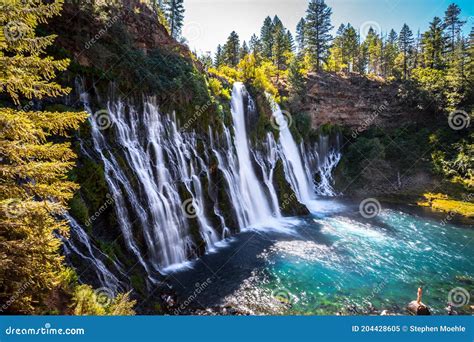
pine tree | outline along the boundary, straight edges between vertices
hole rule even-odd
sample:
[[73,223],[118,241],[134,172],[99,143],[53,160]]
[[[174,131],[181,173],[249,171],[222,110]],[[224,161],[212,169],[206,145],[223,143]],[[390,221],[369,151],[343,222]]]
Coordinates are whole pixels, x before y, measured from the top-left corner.
[[359,38],[357,32],[351,24],[348,24],[345,28],[342,38],[343,62],[348,66],[350,71],[356,64],[359,51]]
[[304,18],[301,18],[297,25],[296,30],[296,39],[298,51],[300,54],[304,52],[305,46],[305,32],[306,22]]
[[244,41],[241,48],[240,49],[240,58],[238,59],[242,59],[248,54],[249,54],[250,51],[247,45],[246,41]]
[[301,56],[293,58],[290,64],[289,68],[288,79],[290,86],[290,94],[293,98],[297,97],[299,101],[304,101],[306,92],[306,80],[302,71],[303,67],[302,65]]
[[255,33],[251,37],[249,44],[250,48],[250,50],[254,56],[257,65],[261,63],[260,62],[262,57],[262,46],[261,42]]
[[443,35],[443,28],[441,19],[436,16],[430,24],[428,31],[424,33],[422,37],[423,55],[424,66],[435,69],[441,70],[444,66],[443,54],[445,50],[445,39]]
[[181,30],[183,25],[184,13],[185,9],[183,4],[184,0],[166,0],[165,6],[165,10],[167,18],[170,28],[170,33],[173,38],[178,39],[181,34]]
[[63,1],[57,0],[48,2],[30,1],[25,3],[13,1],[3,6],[0,12],[0,63],[2,72],[0,78],[0,92],[10,97],[18,109],[0,107],[0,170],[2,177],[0,192],[0,302],[5,303],[15,294],[19,294],[6,310],[11,313],[38,313],[45,308],[50,291],[58,287],[65,271],[62,258],[59,252],[60,242],[55,233],[67,235],[68,225],[57,217],[67,209],[67,203],[77,188],[76,184],[66,179],[67,172],[74,166],[74,154],[68,142],[51,142],[52,135],[66,137],[69,130],[76,129],[87,117],[86,113],[74,112],[61,113],[32,111],[29,106],[22,106],[23,100],[39,99],[66,94],[69,90],[52,81],[58,71],[66,70],[69,60],[57,60],[43,55],[46,49],[57,38],[53,35],[36,37],[36,28],[61,11]]
[[225,64],[232,67],[236,67],[239,62],[240,43],[238,34],[234,31],[232,31],[225,44],[223,50],[223,58],[224,64]]
[[413,38],[413,34],[407,24],[404,24],[399,35],[398,41],[400,52],[402,53],[403,61],[403,78],[407,80],[408,70],[409,57],[412,51],[414,39]]
[[292,34],[290,30],[287,30],[286,35],[286,50],[290,52],[293,52],[295,48],[295,42]]
[[394,76],[395,60],[398,54],[398,46],[397,42],[398,38],[397,33],[392,29],[389,33],[387,40],[384,57],[384,71],[385,77]]
[[214,61],[214,66],[217,68],[221,66],[224,63],[223,58],[223,50],[221,45],[219,44],[217,47],[217,48]]
[[273,33],[274,31],[272,19],[269,16],[265,18],[262,28],[261,27],[260,39],[262,46],[262,53],[264,58],[272,59],[273,41]]
[[455,49],[450,53],[451,57],[447,67],[445,79],[446,79],[446,86],[444,90],[444,94],[446,98],[446,109],[451,112],[459,108],[464,99],[469,95],[469,83],[466,74],[466,65],[469,59],[468,46],[468,42],[463,37],[459,37],[456,41]]
[[381,71],[381,58],[382,42],[380,38],[376,32],[370,27],[366,38],[363,44],[367,46],[368,60],[368,72],[373,74],[380,75]]
[[343,36],[345,29],[345,25],[341,24],[338,29],[332,46],[329,50],[329,57],[327,61],[327,68],[329,71],[338,72],[342,70],[347,67],[344,63],[344,57],[343,44],[344,46]]
[[272,60],[274,64],[277,68],[277,70],[282,70],[286,63],[286,58],[287,58],[286,54],[288,51],[288,45],[287,35],[284,27],[281,21],[276,16],[273,23],[273,35],[272,40],[273,44],[272,49]]
[[459,18],[461,10],[456,4],[452,3],[448,7],[445,13],[444,22],[444,26],[447,32],[448,37],[449,41],[449,52],[454,52],[456,43],[456,39],[460,33],[463,25],[466,23]]
[[306,44],[313,66],[316,71],[320,70],[322,63],[324,63],[328,54],[328,51],[332,37],[330,33],[333,27],[330,18],[332,13],[331,9],[326,4],[324,0],[311,0],[307,10],[305,36]]

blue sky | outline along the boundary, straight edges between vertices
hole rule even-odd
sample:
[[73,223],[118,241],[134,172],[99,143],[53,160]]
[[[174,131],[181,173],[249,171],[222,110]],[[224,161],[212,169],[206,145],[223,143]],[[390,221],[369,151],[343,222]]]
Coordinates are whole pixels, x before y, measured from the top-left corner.
[[[253,33],[259,33],[263,21],[266,16],[278,15],[286,27],[294,32],[298,21],[305,15],[308,1],[304,0],[184,0],[186,11],[183,29],[183,35],[188,41],[191,48],[199,52],[214,51],[218,43],[224,43],[230,32],[234,29],[239,35],[242,40],[248,40]],[[423,33],[434,16],[443,17],[444,12],[450,3],[454,2],[460,6],[462,10],[461,16],[468,22],[464,28],[465,33],[470,32],[470,27],[474,26],[474,0],[329,0],[325,2],[333,9],[332,22],[336,29],[340,24],[349,22],[363,33],[371,26],[378,30],[385,32],[393,28],[399,32],[403,23],[407,23],[415,34],[419,28]]]

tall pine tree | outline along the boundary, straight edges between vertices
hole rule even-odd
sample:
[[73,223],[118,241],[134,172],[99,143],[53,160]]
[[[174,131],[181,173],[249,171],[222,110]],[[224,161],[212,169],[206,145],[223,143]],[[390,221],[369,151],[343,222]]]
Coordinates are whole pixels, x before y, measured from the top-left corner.
[[445,43],[445,38],[443,34],[443,25],[441,19],[436,16],[430,24],[428,31],[425,32],[422,37],[423,55],[424,66],[427,67],[440,70],[443,68],[444,64],[443,54],[444,54],[446,44]]
[[398,43],[400,51],[402,54],[403,62],[402,60],[403,66],[403,78],[407,80],[409,63],[410,54],[412,53],[413,45],[414,41],[412,32],[407,24],[404,24],[399,35]]
[[306,22],[304,18],[300,18],[302,19],[298,22],[296,29],[296,40],[298,51],[300,54],[304,52],[305,46],[305,38]]
[[239,62],[240,58],[240,43],[238,34],[234,31],[232,31],[227,40],[226,44],[224,45],[223,52],[223,60],[225,64],[232,67],[236,67]]
[[166,0],[165,7],[166,16],[169,24],[170,33],[173,38],[178,39],[181,34],[181,28],[182,30],[185,9],[183,4],[184,0]]
[[307,49],[314,68],[317,72],[321,69],[321,65],[325,62],[328,54],[328,50],[332,39],[330,32],[333,27],[331,24],[331,16],[332,12],[331,8],[327,6],[324,0],[311,0],[307,10],[306,21],[305,40]]
[[273,45],[273,33],[274,31],[272,19],[269,16],[265,18],[260,34],[260,39],[262,46],[262,53],[264,58],[266,58],[271,59],[272,55]]
[[461,31],[462,26],[466,23],[460,19],[461,10],[457,4],[451,3],[448,7],[445,13],[444,21],[444,25],[446,30],[449,41],[449,52],[454,52],[457,38]]
[[[68,225],[58,218],[67,208],[67,203],[78,186],[66,178],[67,173],[74,165],[75,155],[65,137],[70,129],[76,129],[86,118],[86,113],[76,112],[65,112],[61,113],[33,111],[30,105],[25,105],[24,100],[40,99],[66,94],[70,91],[53,81],[57,72],[64,71],[69,64],[69,60],[56,60],[45,55],[46,48],[54,43],[55,35],[36,37],[37,27],[60,12],[63,1],[58,0],[49,2],[37,1],[22,2],[13,1],[3,5],[0,14],[0,93],[9,96],[18,109],[0,107],[0,171],[2,178],[0,189],[0,302],[6,303],[12,295],[19,294],[6,311],[12,313],[39,313],[46,309],[56,309],[47,305],[51,291],[59,287],[64,270],[63,259],[59,252],[60,242],[55,233],[67,235]],[[63,136],[62,142],[53,142],[52,136]]]

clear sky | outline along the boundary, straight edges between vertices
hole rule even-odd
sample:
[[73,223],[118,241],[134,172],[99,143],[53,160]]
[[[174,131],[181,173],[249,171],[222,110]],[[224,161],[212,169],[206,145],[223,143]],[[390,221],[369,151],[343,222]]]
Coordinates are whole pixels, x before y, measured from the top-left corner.
[[[230,32],[234,30],[239,34],[241,41],[249,39],[253,33],[259,34],[263,21],[266,16],[278,15],[285,26],[294,33],[298,22],[305,14],[308,0],[184,0],[185,10],[186,8],[183,34],[192,49],[202,53],[209,51],[214,52],[217,45],[225,43]],[[335,27],[334,32],[340,24],[350,22],[356,29],[360,29],[362,34],[371,26],[377,30],[388,31],[392,28],[399,32],[403,23],[407,23],[415,34],[419,28],[423,33],[434,16],[443,17],[446,9],[450,3],[455,2],[462,8],[461,17],[468,22],[464,28],[466,35],[474,24],[474,0],[325,0],[332,9],[332,23]]]

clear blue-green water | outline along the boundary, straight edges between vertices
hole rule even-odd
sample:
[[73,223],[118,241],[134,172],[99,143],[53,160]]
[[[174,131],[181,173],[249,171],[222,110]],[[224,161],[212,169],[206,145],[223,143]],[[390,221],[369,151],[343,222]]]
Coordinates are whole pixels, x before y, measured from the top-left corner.
[[445,308],[450,301],[457,305],[454,309],[461,314],[472,314],[469,298],[474,292],[474,231],[468,223],[442,223],[444,216],[406,208],[384,208],[379,215],[371,219],[365,219],[359,214],[357,205],[348,203],[342,204],[333,201],[335,211],[324,214],[292,219],[285,225],[289,228],[283,232],[261,229],[242,233],[227,242],[225,246],[193,263],[190,268],[169,275],[169,279],[177,292],[180,302],[186,301],[186,306],[196,308],[232,307],[244,314],[379,314],[384,310],[394,314],[406,314],[405,306],[416,298],[417,288],[421,285],[424,290],[423,301],[434,314],[446,314]]

